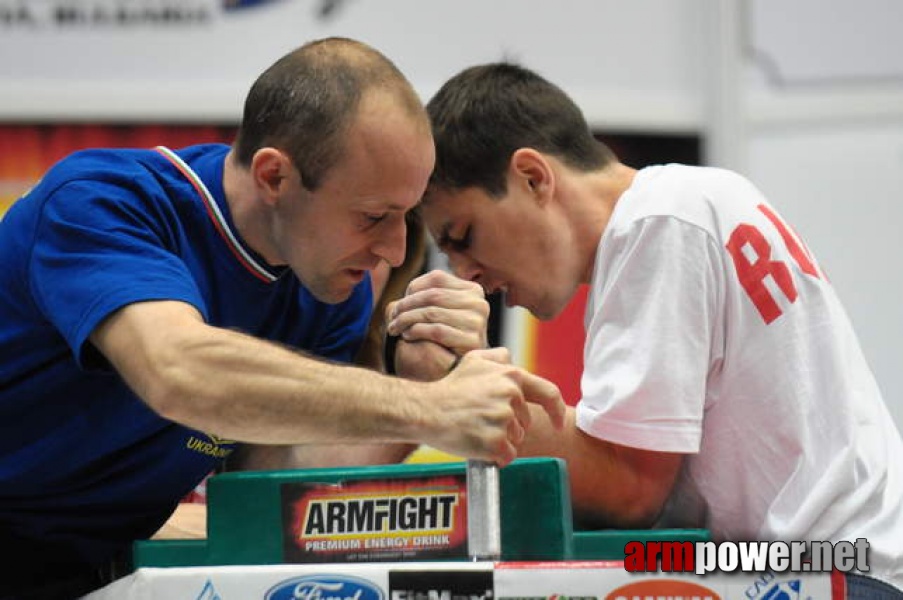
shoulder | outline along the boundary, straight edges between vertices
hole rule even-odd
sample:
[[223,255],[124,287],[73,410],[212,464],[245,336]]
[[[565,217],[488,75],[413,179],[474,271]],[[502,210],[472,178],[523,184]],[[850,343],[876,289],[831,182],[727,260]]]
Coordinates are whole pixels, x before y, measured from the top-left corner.
[[[140,213],[147,211],[169,213],[174,206],[187,202],[194,197],[190,181],[167,156],[166,152],[153,148],[136,149],[97,148],[78,151],[67,156],[52,166],[25,197],[32,205],[34,210],[45,212],[49,209],[74,220],[93,219],[106,212],[125,217],[128,205]],[[194,158],[228,148],[221,145],[191,146],[179,152]]]
[[754,206],[765,201],[764,197],[748,179],[738,173],[726,169],[678,164],[667,164],[648,167],[640,170],[631,186],[618,201],[611,223],[615,228],[631,228],[639,221],[654,217],[668,218],[713,232],[718,230],[720,222],[727,213],[735,212],[739,207]]
[[125,198],[139,195],[143,189],[160,188],[160,183],[155,174],[159,163],[152,150],[89,149],[75,152],[55,163],[23,198],[40,210],[48,203],[63,204],[78,204],[85,213],[84,207],[93,202],[115,199],[119,201]]
[[77,151],[65,157],[53,165],[41,179],[38,185],[51,190],[71,182],[78,182],[116,185],[135,190],[144,187],[164,187],[171,182],[181,182],[184,178],[168,156],[175,154],[186,160],[194,160],[209,155],[225,155],[229,147],[222,144],[203,144],[188,147],[175,151],[163,147],[151,148],[94,148]]
[[159,153],[152,149],[93,148],[77,151],[68,155],[53,165],[42,178],[42,182],[46,180],[62,182],[75,179],[115,179],[117,175],[133,175],[160,163],[158,158]]

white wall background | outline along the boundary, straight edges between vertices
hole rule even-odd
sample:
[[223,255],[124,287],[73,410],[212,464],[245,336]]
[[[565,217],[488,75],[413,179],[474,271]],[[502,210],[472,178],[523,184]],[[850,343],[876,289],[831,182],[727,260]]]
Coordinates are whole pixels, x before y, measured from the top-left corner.
[[[638,0],[630,2],[581,0],[279,0],[253,8],[224,12],[217,0],[0,0],[0,118],[63,117],[72,112],[87,118],[231,119],[239,116],[243,95],[259,72],[280,55],[310,39],[332,35],[353,37],[371,43],[393,59],[427,99],[449,76],[472,63],[515,57],[556,79],[578,97],[600,122],[629,127],[695,128],[700,119],[702,33],[696,1]],[[111,14],[120,6],[135,12],[144,7],[182,6],[182,12],[202,12],[209,17],[201,24],[165,27],[150,25],[117,26],[87,17],[85,24],[61,25],[53,20],[55,7],[78,5],[88,14]],[[28,6],[31,24],[3,25],[4,6],[9,14],[18,6]],[[319,16],[331,5],[328,18]]]
[[[233,121],[239,118],[243,96],[254,77],[276,57],[307,40],[334,34],[355,37],[375,45],[396,61],[426,100],[452,73],[475,63],[512,57],[545,74],[572,94],[595,127],[611,131],[660,132],[700,132],[706,135],[707,162],[734,168],[753,178],[806,239],[844,299],[898,425],[903,429],[903,365],[898,344],[903,336],[903,270],[897,264],[903,252],[903,113],[903,3],[896,0],[407,0],[279,0],[239,10],[225,10],[223,0],[0,0],[0,121]],[[146,20],[123,25],[108,17],[117,12],[159,11],[167,8],[203,17],[163,27]],[[52,17],[63,6],[83,16],[75,22],[61,23]]]

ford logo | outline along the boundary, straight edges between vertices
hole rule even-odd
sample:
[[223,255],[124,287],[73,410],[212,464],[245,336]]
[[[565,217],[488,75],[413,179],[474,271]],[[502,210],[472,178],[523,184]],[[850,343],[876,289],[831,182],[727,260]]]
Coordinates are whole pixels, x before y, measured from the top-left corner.
[[384,595],[381,589],[371,582],[363,579],[344,575],[315,575],[297,577],[280,582],[265,593],[265,600],[383,600]]

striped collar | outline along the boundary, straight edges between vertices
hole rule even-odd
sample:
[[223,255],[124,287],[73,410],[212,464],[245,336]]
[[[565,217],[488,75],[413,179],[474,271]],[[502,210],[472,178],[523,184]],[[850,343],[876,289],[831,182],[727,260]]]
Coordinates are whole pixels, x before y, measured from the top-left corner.
[[153,148],[170,161],[192,185],[200,196],[217,231],[237,260],[253,275],[264,282],[271,283],[277,280],[279,275],[270,268],[258,261],[240,242],[237,235],[233,231],[211,193],[199,176],[172,150],[163,146]]

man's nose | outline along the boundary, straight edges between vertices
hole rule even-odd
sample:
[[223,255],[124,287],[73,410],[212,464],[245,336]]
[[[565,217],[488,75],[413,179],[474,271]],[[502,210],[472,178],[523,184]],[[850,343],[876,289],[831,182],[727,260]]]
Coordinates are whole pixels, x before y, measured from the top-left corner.
[[448,253],[449,263],[455,275],[463,279],[478,282],[482,274],[482,266],[476,261],[467,256],[462,253],[454,252]]
[[380,235],[372,247],[372,252],[379,257],[387,262],[394,268],[401,266],[405,259],[407,240],[407,226],[403,215],[393,215],[388,217],[389,221],[383,224],[384,228]]

